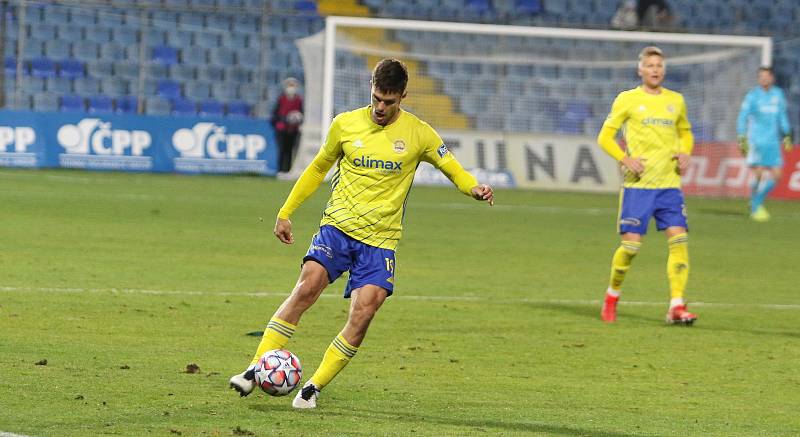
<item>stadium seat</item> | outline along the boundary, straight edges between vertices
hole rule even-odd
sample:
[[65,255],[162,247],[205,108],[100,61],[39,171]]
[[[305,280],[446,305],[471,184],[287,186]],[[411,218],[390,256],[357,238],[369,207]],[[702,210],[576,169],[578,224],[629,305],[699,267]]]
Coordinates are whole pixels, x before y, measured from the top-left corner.
[[150,78],[159,79],[165,79],[169,78],[169,69],[167,65],[156,63],[148,63],[144,65],[144,69],[146,77]]
[[181,50],[181,59],[182,63],[188,64],[196,66],[200,66],[207,65],[207,50],[201,47],[197,46],[191,46]]
[[225,47],[221,47],[215,50],[210,50],[209,57],[209,61],[214,64],[226,66],[235,65],[235,53],[233,49],[223,48]]
[[87,72],[89,76],[96,78],[101,78],[111,76],[113,73],[113,62],[103,59],[101,60],[96,60],[87,62],[86,67]]
[[38,78],[48,78],[56,76],[56,66],[55,62],[51,59],[43,57],[39,57],[31,60],[31,75]]
[[139,64],[132,62],[114,62],[113,67],[114,75],[122,79],[131,80],[138,80],[140,72],[140,68]]
[[225,69],[221,66],[211,65],[204,65],[199,67],[198,68],[197,75],[199,80],[205,80],[213,83],[215,82],[219,82],[223,81]]
[[88,105],[88,113],[114,113],[113,102],[111,97],[103,95],[98,95],[96,96],[92,96],[87,99]]
[[227,82],[212,82],[212,94],[215,99],[222,101],[232,101],[238,99],[238,86],[235,84]]
[[29,23],[29,29],[28,34],[32,37],[42,41],[49,41],[57,38],[57,26],[53,24],[41,23]]
[[196,74],[196,69],[194,66],[186,64],[176,64],[169,67],[169,71],[168,72],[169,78],[182,82],[185,82],[195,80]]
[[178,47],[187,47],[192,45],[193,37],[193,32],[188,30],[180,29],[171,29],[166,32],[166,42],[169,46]]
[[130,95],[117,98],[115,112],[118,113],[126,113],[133,114],[137,113],[138,100],[136,96]]
[[111,31],[109,28],[95,26],[86,29],[84,38],[85,40],[101,44],[107,43],[111,41]]
[[[231,21],[230,16],[219,14],[210,14],[207,16],[206,27],[213,32],[226,32],[230,31],[231,25]],[[197,0],[194,0],[195,4]]]
[[138,43],[138,34],[137,30],[131,28],[125,27],[117,27],[112,29],[112,39],[114,43],[120,44],[124,46]]
[[60,24],[57,29],[58,31],[58,38],[63,41],[72,43],[73,42],[78,42],[83,40],[83,27],[70,24]]
[[31,59],[43,56],[43,43],[40,39],[30,38],[26,43],[23,49],[23,59]]
[[127,59],[127,54],[124,46],[116,43],[105,43],[100,46],[100,56],[103,60],[114,61],[119,61]]
[[168,99],[173,99],[177,98],[181,96],[181,87],[179,83],[172,80],[165,79],[157,82],[156,95]]
[[71,79],[62,77],[55,77],[46,79],[45,86],[45,91],[56,94],[69,94],[73,92],[73,82]]
[[201,32],[195,34],[195,45],[208,49],[215,49],[220,46],[220,38],[217,34],[209,32]]
[[307,13],[312,14],[310,13],[317,14],[317,5],[315,1],[307,0],[299,0],[295,2],[294,7],[295,10],[301,13]]
[[186,84],[185,89],[185,94],[187,98],[197,101],[207,100],[211,97],[210,83],[199,81],[194,81]]
[[54,94],[50,93],[42,93],[38,94],[33,94],[33,109],[37,111],[44,111],[51,112],[58,111],[59,107],[58,96]]
[[[6,76],[16,76],[17,68],[17,59],[13,57],[5,57],[4,62],[4,68]],[[24,74],[28,74],[25,70],[25,63],[23,63],[23,70]]]
[[169,115],[171,112],[171,102],[167,100],[157,97],[152,98],[148,98],[146,102],[145,109],[145,114],[150,115]]
[[68,41],[61,39],[53,39],[55,40],[45,41],[44,46],[44,52],[45,56],[54,59],[62,59],[71,57],[70,50],[70,44]]
[[73,56],[78,59],[82,61],[89,61],[98,59],[99,48],[99,44],[89,41],[83,41],[78,44],[75,44],[73,48]]
[[251,76],[251,72],[248,68],[240,66],[233,66],[225,69],[225,77],[227,81],[238,83],[249,83],[252,81]]
[[84,27],[92,27],[96,25],[96,10],[91,8],[76,8],[71,11],[70,16],[70,22],[72,25]]
[[205,117],[219,116],[223,116],[224,112],[223,109],[223,105],[219,101],[213,100],[206,100],[201,102],[200,101],[198,115]]
[[192,101],[185,99],[175,99],[172,103],[171,114],[176,115],[193,116],[197,115],[197,109],[196,105]]
[[101,90],[103,94],[108,95],[114,97],[118,97],[123,96],[128,94],[128,82],[124,79],[120,78],[116,76],[106,77],[101,79]]
[[227,116],[234,118],[246,118],[251,116],[250,110],[250,106],[246,102],[236,101],[232,101],[227,104]]
[[514,6],[514,14],[539,14],[542,10],[542,0],[516,0]]
[[201,31],[205,24],[205,18],[204,14],[200,13],[192,12],[181,12],[178,17],[178,24],[180,27],[194,31]]
[[75,79],[73,84],[76,94],[85,95],[92,95],[100,93],[100,80],[94,77],[86,77],[84,78]]
[[85,103],[83,98],[77,95],[65,95],[61,97],[60,105],[59,109],[63,112],[85,112]]
[[176,49],[172,47],[168,46],[157,46],[152,48],[152,60],[160,63],[166,65],[170,65],[174,64],[178,62],[178,53]]
[[142,34],[142,43],[149,47],[154,47],[163,46],[166,40],[164,31],[159,29],[149,29]]

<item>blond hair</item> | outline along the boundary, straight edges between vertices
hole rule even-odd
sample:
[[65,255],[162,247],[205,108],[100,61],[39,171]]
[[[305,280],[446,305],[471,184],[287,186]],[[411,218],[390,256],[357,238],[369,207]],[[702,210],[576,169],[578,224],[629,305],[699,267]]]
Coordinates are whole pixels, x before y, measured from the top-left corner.
[[639,60],[638,64],[639,68],[642,68],[644,60],[648,57],[653,56],[658,56],[664,59],[663,53],[661,49],[655,46],[649,46],[642,49],[639,54],[638,59]]

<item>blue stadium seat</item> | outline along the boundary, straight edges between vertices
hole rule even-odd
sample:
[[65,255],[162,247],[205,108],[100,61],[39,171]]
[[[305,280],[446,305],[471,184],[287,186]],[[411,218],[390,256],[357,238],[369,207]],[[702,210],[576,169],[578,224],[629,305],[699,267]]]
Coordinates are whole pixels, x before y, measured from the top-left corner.
[[169,65],[174,64],[178,62],[178,53],[176,49],[172,47],[168,46],[157,46],[152,48],[152,60],[153,60],[162,64]]
[[60,106],[60,111],[65,112],[85,112],[85,103],[83,98],[77,95],[65,95],[61,97]]
[[73,83],[72,79],[62,77],[48,78],[45,83],[45,90],[51,93],[60,94],[69,94],[73,92]]
[[169,8],[176,9],[181,10],[179,9],[184,9],[188,8],[189,4],[189,0],[163,0],[163,5]]
[[542,12],[542,0],[516,0],[514,6],[514,14],[527,14],[531,15],[536,14]]
[[251,117],[251,108],[247,103],[239,101],[236,101],[227,103],[227,116],[234,118],[247,118]]
[[58,38],[63,41],[68,42],[79,42],[83,40],[83,27],[78,26],[71,24],[60,24],[57,29],[58,31]]
[[97,96],[92,96],[87,99],[88,103],[88,113],[114,113],[113,102],[111,97],[103,95],[95,95]]
[[31,59],[31,75],[38,78],[48,78],[56,76],[56,66],[55,62],[51,59],[42,57]]
[[138,100],[136,96],[130,95],[117,98],[115,112],[120,113],[137,113]]
[[193,116],[197,115],[197,108],[194,102],[186,99],[176,99],[172,101],[171,114],[176,115]]
[[252,81],[252,75],[251,70],[245,67],[241,66],[233,66],[225,68],[225,79],[228,81],[238,83],[248,83]]
[[46,111],[51,112],[58,111],[59,105],[58,96],[54,94],[50,93],[41,93],[33,95],[33,109],[39,111]]
[[301,13],[307,13],[312,14],[310,13],[317,14],[317,5],[315,1],[307,0],[299,0],[295,2],[294,7],[295,10]]
[[181,96],[181,87],[179,83],[169,79],[165,79],[157,82],[156,95],[168,99],[173,99],[177,98]]
[[[6,76],[16,76],[17,66],[17,59],[13,57],[6,56],[4,60],[4,68]],[[24,67],[24,62],[23,65]]]
[[23,53],[22,57],[25,59],[30,59],[39,57],[43,56],[43,42],[37,39],[31,38],[26,43],[23,49]]
[[200,101],[198,115],[203,116],[224,116],[223,105],[219,101],[213,100],[206,100],[201,102]]

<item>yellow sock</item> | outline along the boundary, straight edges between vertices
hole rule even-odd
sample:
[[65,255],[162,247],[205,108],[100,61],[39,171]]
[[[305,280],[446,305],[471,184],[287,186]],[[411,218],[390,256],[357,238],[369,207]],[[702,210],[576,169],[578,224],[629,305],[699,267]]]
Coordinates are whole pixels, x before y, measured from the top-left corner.
[[340,333],[332,342],[327,349],[324,355],[322,362],[310,379],[313,384],[320,390],[325,386],[347,365],[357,352],[359,348],[350,345]]
[[296,325],[291,324],[276,317],[270,319],[263,334],[262,339],[252,360],[251,365],[256,364],[262,355],[267,351],[275,349],[283,349],[295,331]]
[[667,273],[670,289],[672,299],[682,298],[688,281],[689,271],[688,242],[688,233],[681,233],[668,239],[668,250]]
[[632,260],[639,251],[642,243],[634,241],[627,241],[623,240],[620,246],[615,252],[612,258],[611,274],[609,284],[610,288],[618,292],[620,289],[625,276],[631,265]]

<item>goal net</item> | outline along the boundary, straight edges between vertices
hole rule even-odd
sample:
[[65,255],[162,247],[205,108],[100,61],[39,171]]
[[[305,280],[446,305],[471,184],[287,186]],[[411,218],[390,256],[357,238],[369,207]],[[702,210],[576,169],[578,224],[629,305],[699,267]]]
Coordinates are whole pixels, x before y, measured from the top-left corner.
[[[382,58],[394,57],[405,61],[410,73],[408,96],[402,106],[434,126],[445,137],[460,139],[477,135],[491,139],[484,144],[499,142],[505,147],[501,151],[474,150],[474,141],[460,141],[457,154],[467,167],[510,172],[517,180],[525,178],[526,168],[513,169],[522,138],[555,140],[555,156],[570,147],[559,144],[559,138],[581,138],[580,142],[592,144],[618,92],[638,86],[637,53],[647,45],[657,45],[665,52],[667,67],[665,86],[684,94],[699,150],[718,166],[721,159],[740,159],[730,150],[736,136],[736,120],[743,95],[754,85],[757,67],[770,62],[771,42],[770,38],[565,29],[342,17],[328,17],[325,33],[299,43],[307,85],[319,84],[318,94],[307,89],[307,108],[319,105],[318,121],[308,115],[304,145],[311,147],[297,163],[301,170],[307,163],[334,115],[370,103],[369,81],[372,67]],[[727,195],[725,185],[734,175],[728,174],[706,194]],[[713,169],[694,168],[708,178]],[[546,185],[516,184],[537,187]]]

